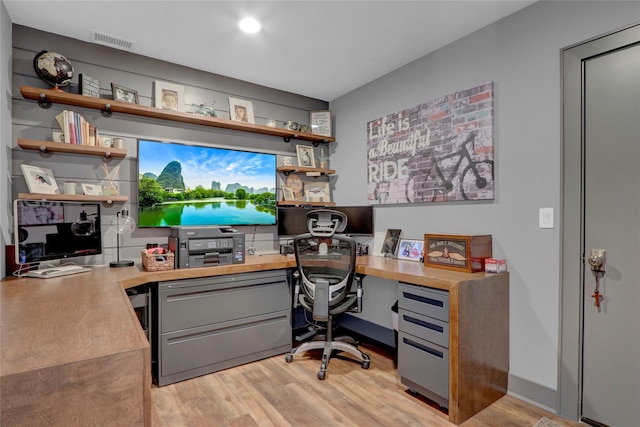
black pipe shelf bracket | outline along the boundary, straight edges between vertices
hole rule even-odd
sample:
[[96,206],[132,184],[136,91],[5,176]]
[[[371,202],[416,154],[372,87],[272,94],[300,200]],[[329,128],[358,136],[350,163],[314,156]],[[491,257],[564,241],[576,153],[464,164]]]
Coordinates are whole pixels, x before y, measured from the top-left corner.
[[40,93],[39,96],[38,101],[37,101],[39,106],[44,109],[48,109],[51,108],[52,104],[52,102],[48,101],[47,98],[46,94],[42,93]]
[[104,117],[111,117],[113,112],[112,112],[111,108],[111,104],[107,103],[105,106],[104,110],[101,110],[101,115]]

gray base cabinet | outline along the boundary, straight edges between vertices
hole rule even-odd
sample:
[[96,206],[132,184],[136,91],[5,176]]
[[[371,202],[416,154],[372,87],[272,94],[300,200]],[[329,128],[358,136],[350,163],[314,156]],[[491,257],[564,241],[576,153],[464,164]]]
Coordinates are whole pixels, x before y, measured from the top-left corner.
[[421,394],[437,403],[442,407],[448,407],[449,387],[449,293],[445,291],[403,283],[399,283],[398,314],[398,372],[401,378],[401,382],[413,391]]
[[291,350],[290,293],[285,269],[255,273],[247,273],[163,282],[158,283],[156,296],[157,310],[157,332],[154,346],[155,354],[154,374],[159,386],[165,385],[283,353]]

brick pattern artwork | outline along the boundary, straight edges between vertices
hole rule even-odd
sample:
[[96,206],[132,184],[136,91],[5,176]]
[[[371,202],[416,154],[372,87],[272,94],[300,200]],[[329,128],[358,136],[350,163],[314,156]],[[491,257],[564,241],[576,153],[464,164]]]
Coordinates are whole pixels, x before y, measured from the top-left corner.
[[372,121],[367,124],[368,162],[368,199],[370,204],[390,204],[444,202],[474,200],[493,200],[494,196],[493,96],[493,82],[488,82],[475,87],[440,97],[428,102]]

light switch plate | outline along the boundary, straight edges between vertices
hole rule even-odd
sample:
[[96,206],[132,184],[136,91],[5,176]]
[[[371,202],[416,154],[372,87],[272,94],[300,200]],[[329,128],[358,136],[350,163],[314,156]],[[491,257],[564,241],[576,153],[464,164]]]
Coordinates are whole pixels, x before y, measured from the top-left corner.
[[550,229],[554,228],[553,208],[539,208],[539,228],[545,228]]

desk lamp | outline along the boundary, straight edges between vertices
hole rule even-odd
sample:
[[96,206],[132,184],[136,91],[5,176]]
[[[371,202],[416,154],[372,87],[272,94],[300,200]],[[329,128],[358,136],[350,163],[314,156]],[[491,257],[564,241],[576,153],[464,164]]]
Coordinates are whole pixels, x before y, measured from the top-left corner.
[[121,211],[117,212],[116,217],[112,222],[112,226],[114,226],[116,231],[117,247],[117,261],[113,261],[110,263],[110,267],[125,267],[134,265],[134,261],[128,260],[120,260],[120,250],[119,243],[121,234],[131,235],[136,228],[135,220],[129,216],[129,210],[125,205]]

